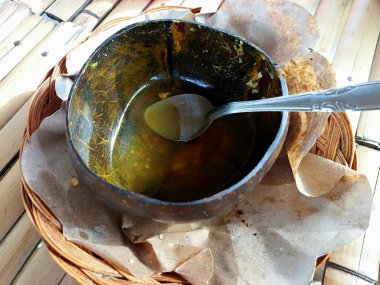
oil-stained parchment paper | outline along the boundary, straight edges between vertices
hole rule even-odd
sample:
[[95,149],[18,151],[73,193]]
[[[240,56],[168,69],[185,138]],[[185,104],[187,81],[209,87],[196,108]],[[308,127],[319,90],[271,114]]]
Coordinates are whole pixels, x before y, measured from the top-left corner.
[[236,209],[222,220],[176,225],[166,225],[129,216],[121,217],[98,200],[78,179],[68,156],[68,147],[65,136],[65,113],[62,109],[54,115],[44,120],[24,148],[21,162],[24,177],[29,186],[41,197],[63,225],[63,233],[67,239],[82,245],[111,262],[137,276],[148,276],[156,272],[176,272],[194,284],[305,284],[311,278],[317,257],[340,247],[364,232],[368,224],[372,201],[372,192],[365,176],[331,161],[311,154],[309,163],[315,167],[314,171],[323,169],[324,178],[328,180],[330,175],[338,175],[342,177],[330,192],[314,197],[308,197],[298,191],[286,153],[283,151],[266,177]]

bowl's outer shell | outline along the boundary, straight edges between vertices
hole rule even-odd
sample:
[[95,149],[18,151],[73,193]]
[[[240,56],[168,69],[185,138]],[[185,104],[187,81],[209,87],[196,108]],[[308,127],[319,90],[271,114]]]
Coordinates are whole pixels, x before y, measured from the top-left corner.
[[[127,27],[112,36],[97,49],[82,69],[70,93],[67,115],[67,132],[73,164],[81,179],[96,195],[112,208],[146,218],[169,222],[182,222],[206,219],[226,212],[243,199],[264,176],[271,167],[279,154],[285,141],[288,125],[288,113],[255,113],[259,128],[258,141],[263,148],[261,161],[251,167],[240,181],[227,189],[205,199],[183,203],[165,202],[125,190],[112,184],[103,175],[110,161],[113,131],[116,129],[126,105],[130,103],[139,88],[153,77],[181,76],[187,80],[198,81],[224,91],[224,102],[256,99],[260,97],[267,97],[287,95],[286,84],[282,77],[277,75],[276,69],[270,58],[260,49],[240,38],[223,32],[213,28],[195,23],[175,20],[165,20],[140,23]],[[259,81],[260,95],[253,92],[255,76],[260,65],[265,69],[261,75],[263,79]]]

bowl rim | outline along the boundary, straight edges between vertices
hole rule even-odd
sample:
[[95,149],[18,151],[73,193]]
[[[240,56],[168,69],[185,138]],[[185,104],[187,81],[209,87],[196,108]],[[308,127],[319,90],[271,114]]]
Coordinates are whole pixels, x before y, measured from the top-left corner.
[[[206,24],[193,21],[178,19],[160,19],[156,20],[141,21],[124,27],[111,35],[98,46],[92,53],[81,68],[72,85],[70,90],[65,113],[66,133],[70,147],[79,163],[91,176],[122,196],[134,199],[144,203],[150,203],[162,206],[191,206],[204,204],[216,200],[220,200],[229,193],[237,189],[249,181],[259,170],[269,158],[273,155],[276,148],[282,137],[286,135],[289,123],[289,112],[281,112],[282,116],[280,125],[276,135],[273,141],[255,167],[250,170],[243,178],[229,187],[218,192],[212,195],[198,200],[182,202],[174,202],[161,200],[137,193],[113,184],[96,174],[83,160],[77,151],[72,141],[70,133],[69,114],[72,98],[78,84],[86,70],[90,62],[97,53],[111,42],[113,39],[131,29],[151,23],[168,22],[182,22],[199,26],[223,33],[243,42],[243,43],[256,49],[271,63],[276,71],[278,71],[278,66],[269,55],[257,46],[244,38],[222,29]],[[286,82],[284,78],[281,74],[277,73],[281,86],[282,96],[288,95],[288,90]]]

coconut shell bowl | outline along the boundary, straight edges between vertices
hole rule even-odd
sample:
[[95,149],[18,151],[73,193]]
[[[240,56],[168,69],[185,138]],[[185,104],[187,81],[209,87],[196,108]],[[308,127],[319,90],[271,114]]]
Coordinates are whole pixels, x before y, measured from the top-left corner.
[[101,44],[84,65],[71,90],[67,110],[67,134],[73,163],[79,177],[91,191],[109,206],[119,211],[145,218],[166,222],[185,222],[202,220],[225,214],[250,193],[270,169],[282,149],[288,126],[288,114],[279,112],[237,114],[218,119],[209,129],[198,138],[188,142],[174,142],[161,137],[149,128],[144,120],[144,112],[148,106],[167,97],[187,93],[199,94],[208,98],[215,107],[233,101],[252,100],[287,95],[285,80],[277,72],[276,66],[267,54],[256,46],[241,38],[206,25],[178,20],[160,20],[138,23],[124,28]]

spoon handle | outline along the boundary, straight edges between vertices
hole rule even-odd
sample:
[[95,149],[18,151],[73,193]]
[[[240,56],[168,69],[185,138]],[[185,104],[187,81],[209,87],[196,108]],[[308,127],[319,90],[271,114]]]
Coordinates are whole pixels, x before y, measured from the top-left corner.
[[307,92],[294,95],[289,95],[265,99],[237,102],[232,102],[214,110],[209,115],[213,120],[228,114],[238,113],[253,112],[281,111],[300,112],[344,112],[350,110],[354,111],[375,110],[380,109],[380,81],[374,81],[365,83],[319,91]]

